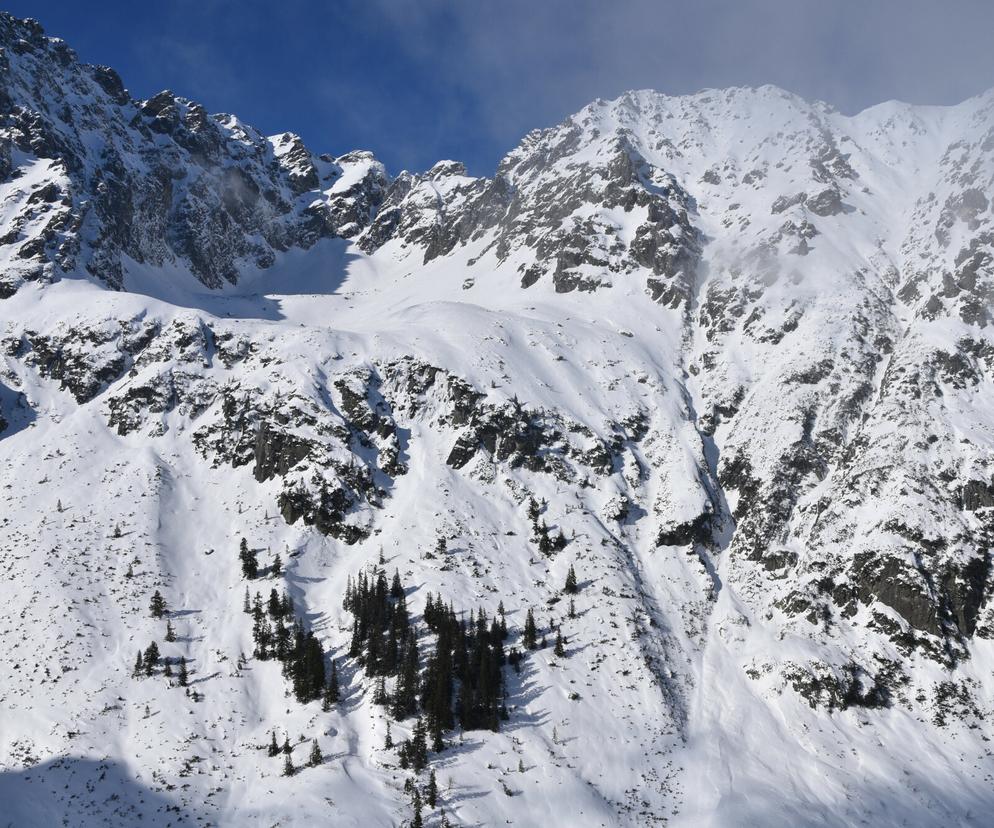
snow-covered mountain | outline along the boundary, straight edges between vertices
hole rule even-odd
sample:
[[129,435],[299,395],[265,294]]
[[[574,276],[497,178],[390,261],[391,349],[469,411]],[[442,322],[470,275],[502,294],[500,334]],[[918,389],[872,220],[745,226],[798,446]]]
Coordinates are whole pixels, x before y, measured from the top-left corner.
[[[994,91],[950,108],[886,103],[850,117],[775,88],[712,90],[681,98],[644,91],[593,103],[559,126],[530,133],[487,180],[448,160],[421,174],[392,175],[368,152],[316,156],[292,133],[272,137],[167,92],[135,102],[112,69],[88,66],[35,23],[0,15],[0,790],[10,825],[402,825],[414,819],[409,779],[425,798],[432,769],[439,793],[424,825],[987,825],[994,800],[994,573],[994,205]],[[416,725],[379,704],[369,655],[351,655],[354,614],[342,601],[358,573],[380,567],[402,578],[424,668],[437,639],[423,615],[429,593],[466,614],[505,610],[508,648],[521,650],[528,609],[548,643],[502,669],[507,717],[496,731],[448,728],[424,771],[403,770],[397,747]],[[254,657],[252,597],[288,593],[303,631],[311,631],[342,682],[338,703],[298,702],[276,659]],[[274,731],[301,767],[315,739],[323,761],[289,776],[267,750]],[[154,641],[174,674],[132,677],[136,654]],[[246,580],[238,558],[241,537],[259,558],[260,576]],[[148,611],[157,590],[168,606],[162,619]],[[186,691],[176,674],[182,657],[190,670]],[[578,592],[563,593],[572,566]]]

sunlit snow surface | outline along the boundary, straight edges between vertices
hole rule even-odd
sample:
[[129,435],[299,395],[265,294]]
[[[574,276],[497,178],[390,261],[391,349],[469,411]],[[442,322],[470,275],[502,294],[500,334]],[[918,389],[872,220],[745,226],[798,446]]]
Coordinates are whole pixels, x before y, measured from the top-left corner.
[[[253,355],[229,368],[210,349],[174,367],[197,377],[316,400],[340,416],[335,377],[411,355],[464,379],[497,403],[511,399],[558,413],[610,441],[613,424],[644,411],[650,430],[608,474],[569,482],[480,459],[457,471],[445,462],[459,432],[429,405],[396,415],[409,472],[389,480],[383,506],[353,516],[373,533],[352,547],[282,518],[276,508],[280,479],[257,483],[249,466],[216,464],[193,447],[192,432],[220,416],[215,404],[194,415],[182,404],[123,437],[108,425],[108,400],[169,360],[126,374],[85,405],[7,351],[0,365],[0,405],[9,428],[0,435],[0,825],[400,825],[412,815],[395,752],[383,750],[386,720],[347,652],[352,620],[341,606],[347,576],[384,555],[388,572],[399,568],[416,614],[430,590],[466,609],[504,604],[513,629],[534,606],[540,625],[562,621],[568,658],[556,660],[550,647],[527,657],[520,678],[508,670],[510,718],[501,732],[450,733],[452,746],[434,760],[445,811],[454,825],[985,825],[994,803],[988,746],[994,658],[988,639],[972,639],[969,658],[951,673],[927,657],[902,655],[861,616],[824,630],[776,603],[813,574],[809,565],[891,542],[880,525],[895,515],[929,533],[958,531],[911,489],[925,472],[988,462],[992,447],[991,380],[925,404],[899,430],[881,381],[888,366],[912,365],[968,334],[989,343],[990,334],[951,315],[922,320],[919,300],[894,295],[911,270],[938,282],[971,231],[955,223],[947,247],[931,238],[934,215],[957,186],[942,163],[957,139],[980,144],[992,97],[945,110],[886,104],[849,119],[767,87],[670,99],[645,92],[593,105],[573,118],[586,136],[574,154],[541,174],[563,175],[562,164],[606,158],[613,130],[626,125],[643,154],[696,198],[693,222],[708,239],[691,308],[668,309],[651,301],[637,274],[620,275],[594,293],[557,294],[545,280],[523,291],[518,268],[533,253],[521,247],[502,263],[481,239],[423,266],[421,252],[390,242],[370,257],[340,239],[283,254],[268,271],[246,267],[238,285],[211,292],[182,270],[129,265],[123,293],[81,277],[24,287],[0,305],[3,341],[134,320],[190,323],[251,340]],[[737,550],[733,523],[714,473],[720,458],[746,452],[758,479],[778,475],[777,458],[801,436],[804,411],[840,427],[840,443],[871,433],[862,463],[847,462],[845,474],[862,474],[885,458],[895,467],[877,486],[843,503],[840,460],[802,488],[785,537],[770,541],[798,554],[801,567],[785,583]],[[340,663],[345,700],[332,712],[294,702],[276,662],[235,664],[253,648],[236,548],[240,537],[285,557],[286,584],[299,610]],[[903,661],[914,680],[889,709],[815,709],[783,678],[783,666],[877,653]],[[806,142],[824,126],[857,175],[843,182],[844,213],[812,219],[820,231],[803,257],[768,242],[792,212],[770,213],[775,197],[818,189]],[[710,336],[699,316],[710,292],[739,289],[744,282],[757,288],[758,325],[774,330],[800,311],[799,322],[777,341],[757,335],[746,316]],[[200,703],[161,677],[131,679],[135,654],[153,639],[168,656],[186,655]],[[659,529],[695,519],[715,498],[720,511],[715,548],[656,546]],[[535,551],[522,498],[525,490],[548,500],[547,519],[575,539],[551,560]],[[979,715],[936,724],[933,687],[951,677],[972,682]],[[295,742],[298,765],[316,737],[326,761],[289,779],[264,751],[273,730]],[[698,418],[741,385],[746,393],[735,415],[703,438]],[[178,640],[163,643],[164,622],[149,618],[148,599],[155,588],[167,598]],[[574,621],[555,597],[572,562],[582,583]],[[853,424],[835,409],[863,381],[870,381],[864,418]],[[588,205],[624,239],[641,217]],[[828,358],[834,368],[821,385],[788,380]],[[990,150],[975,159],[976,179],[991,192]],[[620,495],[638,507],[620,524],[608,515]],[[448,558],[425,558],[441,534],[448,538]],[[918,440],[932,430],[941,435],[935,447]],[[250,584],[266,596],[274,581]]]

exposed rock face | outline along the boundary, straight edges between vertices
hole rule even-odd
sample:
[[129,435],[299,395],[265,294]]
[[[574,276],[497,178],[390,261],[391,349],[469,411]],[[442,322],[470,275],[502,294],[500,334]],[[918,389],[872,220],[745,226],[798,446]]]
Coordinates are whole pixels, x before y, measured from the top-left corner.
[[37,23],[0,16],[0,70],[6,79],[0,102],[0,171],[6,181],[16,166],[17,174],[6,188],[16,190],[15,214],[0,242],[4,265],[0,294],[9,295],[25,280],[50,279],[82,269],[115,288],[124,288],[128,260],[138,265],[185,267],[210,289],[237,281],[240,268],[269,266],[278,252],[294,247],[309,247],[321,238],[354,236],[369,223],[380,202],[387,179],[381,165],[367,153],[350,153],[339,159],[312,156],[296,136],[287,133],[268,139],[230,115],[211,116],[198,104],[164,91],[146,101],[133,101],[113,69],[81,65],[67,44],[46,38]]

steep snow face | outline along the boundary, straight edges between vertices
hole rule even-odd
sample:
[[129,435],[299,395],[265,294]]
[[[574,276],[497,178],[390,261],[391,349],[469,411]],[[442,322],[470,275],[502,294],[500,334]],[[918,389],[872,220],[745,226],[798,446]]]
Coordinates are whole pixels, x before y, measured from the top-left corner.
[[[0,563],[0,788],[14,824],[400,824],[413,816],[396,750],[384,749],[388,711],[372,702],[376,683],[348,653],[353,619],[341,606],[348,576],[381,560],[403,577],[415,618],[430,591],[464,609],[505,610],[515,646],[530,607],[549,643],[506,674],[509,717],[499,733],[453,731],[432,762],[451,824],[686,825],[982,824],[991,807],[992,612],[991,595],[994,212],[994,93],[946,109],[885,104],[849,118],[775,88],[712,90],[679,99],[645,91],[592,104],[559,126],[529,134],[489,179],[471,178],[456,161],[391,178],[368,152],[316,157],[292,133],[271,137],[167,93],[136,103],[110,69],[87,67],[34,24],[0,15],[0,257]],[[245,591],[285,590],[340,670],[344,699],[330,710],[294,701],[277,662],[252,659],[252,619],[242,611]],[[169,659],[187,658],[193,696],[162,675],[131,678],[135,654],[154,640]],[[298,766],[315,738],[326,761],[289,778],[265,751],[273,731],[290,738]],[[286,571],[246,583],[237,560],[242,536],[268,565],[279,552]],[[147,609],[154,589],[167,599],[175,642]],[[572,614],[562,588],[571,564],[580,580]],[[411,733],[411,719],[390,723],[396,743]],[[565,657],[551,651],[557,628],[566,638]]]

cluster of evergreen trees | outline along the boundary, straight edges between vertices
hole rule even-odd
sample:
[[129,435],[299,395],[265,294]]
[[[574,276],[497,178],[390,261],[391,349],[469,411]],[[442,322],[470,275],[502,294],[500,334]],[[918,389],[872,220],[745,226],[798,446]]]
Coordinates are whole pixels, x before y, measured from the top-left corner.
[[[455,727],[457,720],[464,729],[499,729],[500,720],[507,717],[503,668],[509,659],[503,648],[508,632],[502,605],[497,618],[490,619],[484,610],[470,613],[468,621],[449,604],[428,593],[423,620],[436,639],[422,666],[418,630],[407,609],[404,587],[396,571],[389,585],[384,571],[376,567],[370,574],[361,571],[354,581],[350,577],[342,606],[355,616],[349,654],[360,662],[369,676],[377,678],[373,701],[388,707],[398,721],[421,713],[412,738],[399,747],[401,764],[419,770],[425,767],[429,735],[433,751],[443,750],[443,733]],[[392,692],[387,692],[387,678],[394,679]]]
[[[169,658],[162,658],[157,644],[154,640],[144,651],[139,650],[134,665],[132,676],[136,678],[143,676],[151,676],[155,674],[159,665],[163,664],[164,675],[171,677],[174,660]],[[186,658],[182,655],[178,661],[178,681],[180,687],[188,687],[188,670]]]
[[[164,676],[173,677],[172,664],[178,664],[178,682],[180,687],[188,687],[188,670],[186,658],[182,655],[178,660],[162,657],[157,642],[152,641],[144,651],[138,650],[132,674],[135,678],[154,675],[162,664]],[[166,603],[159,590],[155,590],[150,600],[149,609],[151,617],[160,619],[167,615],[168,611]],[[165,636],[165,641],[171,643],[176,641],[175,632],[170,621],[167,617]]]
[[291,682],[296,699],[303,703],[323,698],[326,708],[339,700],[337,666],[332,662],[330,675],[326,675],[324,650],[312,631],[305,630],[301,621],[295,617],[292,599],[285,590],[281,597],[274,587],[265,605],[258,591],[251,601],[247,591],[244,608],[253,618],[254,657],[261,660],[276,659],[282,663],[284,676]]
[[561,530],[553,536],[545,520],[540,518],[545,506],[541,505],[533,498],[529,498],[528,515],[532,525],[532,540],[537,546],[539,551],[545,555],[550,555],[565,548],[569,544],[564,534]]
[[[285,736],[282,746],[278,744],[275,731],[273,731],[270,744],[266,753],[271,757],[284,755],[283,775],[288,776],[294,775],[298,769],[292,758],[293,749],[289,742],[289,738]],[[313,767],[320,765],[324,760],[316,739],[311,741],[311,747],[306,766]]]

